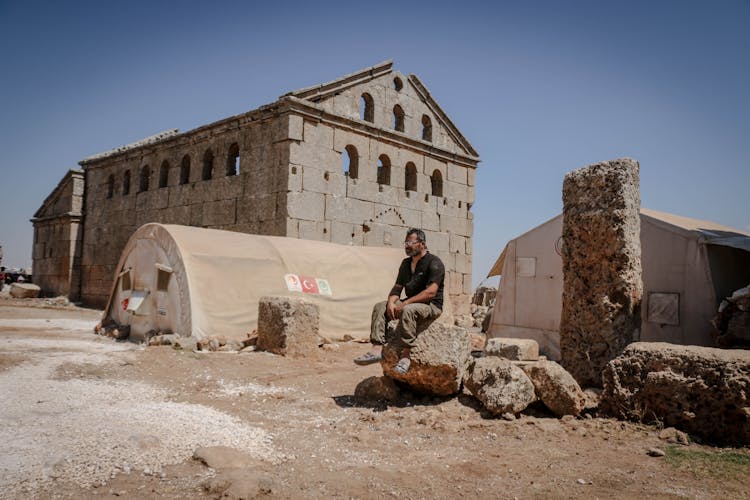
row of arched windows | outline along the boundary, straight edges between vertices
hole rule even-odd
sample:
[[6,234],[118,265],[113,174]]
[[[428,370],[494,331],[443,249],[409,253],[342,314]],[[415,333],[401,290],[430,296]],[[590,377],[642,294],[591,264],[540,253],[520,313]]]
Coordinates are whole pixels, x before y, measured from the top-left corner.
[[[356,147],[352,145],[347,145],[342,156],[342,168],[345,175],[352,179],[357,179],[359,176],[359,156]],[[379,156],[377,164],[377,183],[381,185],[391,185],[391,163],[390,159],[387,155],[383,154]],[[418,191],[418,177],[416,165],[412,162],[407,162],[404,170],[405,180],[405,191]],[[441,170],[435,169],[430,177],[431,183],[431,194],[435,196],[443,197],[443,182]]]
[[[363,93],[360,99],[360,119],[370,122],[374,122],[374,109],[375,105],[373,97],[368,93]],[[391,125],[394,130],[401,132],[405,132],[405,113],[402,107],[398,103],[393,107],[392,114],[392,121]],[[432,123],[431,119],[428,115],[423,114],[421,120],[421,139],[430,142],[432,141]]]
[[[233,143],[227,151],[225,176],[235,176],[240,174],[240,152],[238,143]],[[214,176],[214,153],[210,148],[205,151],[202,161],[201,180],[211,180]],[[152,171],[149,165],[141,166],[139,177],[138,192],[149,191]],[[180,168],[179,185],[190,183],[191,161],[190,155],[184,155],[181,161]],[[169,171],[171,167],[168,161],[164,160],[159,168],[158,187],[163,188],[168,186]],[[123,175],[122,182],[122,195],[129,195],[131,187],[131,175],[130,170],[126,170]],[[107,179],[107,198],[112,198],[115,190],[115,177],[112,173]]]

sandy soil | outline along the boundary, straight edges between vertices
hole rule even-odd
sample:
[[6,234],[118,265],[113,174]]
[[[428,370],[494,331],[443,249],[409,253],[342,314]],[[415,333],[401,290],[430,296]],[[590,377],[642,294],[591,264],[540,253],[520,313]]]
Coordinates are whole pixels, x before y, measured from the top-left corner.
[[[371,407],[357,405],[352,395],[358,382],[381,371],[379,366],[357,367],[350,360],[367,349],[367,345],[347,342],[304,358],[288,358],[262,353],[192,353],[165,347],[146,347],[96,336],[91,331],[100,313],[67,306],[44,307],[42,302],[25,303],[0,301],[0,443],[0,496],[10,498],[89,498],[112,495],[128,498],[202,498],[268,496],[275,498],[532,498],[749,498],[750,467],[740,468],[738,474],[720,475],[677,467],[663,457],[647,456],[649,448],[667,449],[657,427],[594,417],[557,419],[533,409],[513,422],[489,417],[472,397],[430,398],[408,395],[397,404]],[[208,465],[192,457],[196,448],[209,448]],[[718,449],[693,443],[684,449],[713,453]]]

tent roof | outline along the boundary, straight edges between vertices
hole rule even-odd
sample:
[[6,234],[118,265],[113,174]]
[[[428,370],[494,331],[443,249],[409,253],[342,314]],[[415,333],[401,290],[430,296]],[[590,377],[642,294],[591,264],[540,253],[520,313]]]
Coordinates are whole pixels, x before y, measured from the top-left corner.
[[[712,222],[668,213],[641,207],[640,214],[647,217],[662,227],[670,230],[693,234],[702,239],[704,243],[738,248],[750,252],[750,233],[738,229]],[[507,250],[507,243],[503,250],[486,277],[490,277],[502,274],[502,270]],[[550,222],[562,216],[561,214],[511,240],[517,240],[530,233],[538,230]]]

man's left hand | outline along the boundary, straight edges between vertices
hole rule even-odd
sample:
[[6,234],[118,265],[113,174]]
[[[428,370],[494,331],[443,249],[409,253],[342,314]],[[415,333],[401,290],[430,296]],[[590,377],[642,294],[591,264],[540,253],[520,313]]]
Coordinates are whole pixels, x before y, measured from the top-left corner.
[[394,305],[394,319],[399,319],[403,310],[405,306],[402,302],[398,304]]

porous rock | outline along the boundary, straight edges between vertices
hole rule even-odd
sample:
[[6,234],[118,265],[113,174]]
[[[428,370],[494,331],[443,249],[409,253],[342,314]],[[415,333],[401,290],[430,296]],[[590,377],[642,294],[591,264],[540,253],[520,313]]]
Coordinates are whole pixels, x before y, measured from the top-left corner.
[[391,401],[396,400],[399,396],[399,389],[391,378],[384,376],[379,377],[373,376],[361,381],[356,387],[354,395],[356,400],[362,403],[380,401]]
[[29,283],[12,283],[10,289],[10,295],[15,298],[35,298],[39,296],[41,290],[39,286],[35,284]]
[[671,426],[715,442],[730,444],[750,444],[750,350],[728,350],[694,346],[683,346],[664,343],[638,343],[629,345],[620,356],[609,363],[602,375],[604,386],[600,410],[617,417],[645,421],[658,420],[666,426]]
[[535,395],[534,385],[522,369],[505,359],[497,357],[485,357],[477,359],[470,367],[464,380],[466,388],[493,414],[500,416],[506,413],[518,414],[537,399]]
[[538,343],[532,339],[508,338],[493,338],[487,340],[485,348],[485,355],[490,356],[496,356],[511,360],[524,361],[534,361],[539,359],[539,350]]
[[419,334],[410,355],[411,361],[410,368],[406,374],[395,373],[394,368],[400,357],[402,348],[396,338],[394,326],[397,322],[392,322],[388,325],[386,337],[388,341],[383,348],[383,358],[381,365],[386,376],[407,384],[417,392],[445,396],[458,393],[465,373],[471,359],[470,335],[465,329],[434,321],[426,330]]
[[624,158],[591,165],[568,173],[563,182],[563,295],[560,331],[561,363],[581,385],[601,386],[601,372],[608,362],[620,354],[627,344],[638,339],[641,320],[640,308],[643,289],[641,275],[639,165],[635,160]]
[[319,309],[317,305],[299,298],[265,296],[259,300],[257,349],[272,352],[278,354],[286,354],[302,356],[316,352],[318,345],[319,321]]
[[564,368],[554,361],[540,361],[533,363],[525,364],[520,366],[534,385],[536,395],[556,416],[571,415],[579,415],[586,406],[587,400],[586,396],[576,381]]

